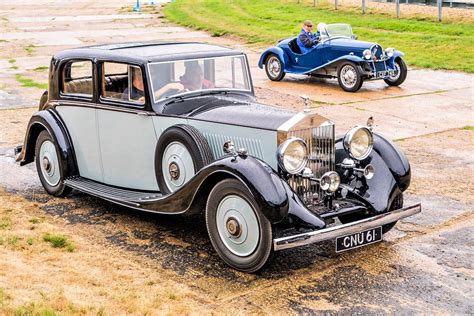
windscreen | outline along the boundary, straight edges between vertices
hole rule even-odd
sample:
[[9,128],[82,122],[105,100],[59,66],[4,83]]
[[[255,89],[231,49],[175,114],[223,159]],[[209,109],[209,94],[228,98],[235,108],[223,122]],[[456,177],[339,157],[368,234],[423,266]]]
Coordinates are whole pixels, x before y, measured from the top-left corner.
[[220,90],[236,90],[251,91],[248,69],[244,56],[226,56],[224,57],[207,58],[167,62],[151,63],[149,67],[155,102],[173,96],[197,91]]
[[326,26],[326,30],[327,34],[330,38],[339,37],[344,37],[351,38],[353,34],[351,26],[348,24],[330,24]]

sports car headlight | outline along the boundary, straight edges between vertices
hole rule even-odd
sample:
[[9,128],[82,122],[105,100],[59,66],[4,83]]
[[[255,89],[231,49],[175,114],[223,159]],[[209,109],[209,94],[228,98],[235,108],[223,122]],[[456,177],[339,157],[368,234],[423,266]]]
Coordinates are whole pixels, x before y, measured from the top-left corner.
[[371,59],[372,55],[370,50],[368,49],[367,49],[363,51],[363,57],[368,60]]
[[373,136],[371,131],[367,127],[361,126],[356,126],[347,132],[343,140],[343,144],[345,149],[353,159],[362,160],[366,158],[370,153],[373,147]]
[[298,138],[289,138],[280,145],[277,151],[277,158],[279,166],[285,171],[291,174],[296,174],[302,171],[306,167],[307,161],[307,148],[306,144],[302,139]]
[[385,53],[389,59],[390,58],[393,56],[395,49],[393,48],[386,48]]

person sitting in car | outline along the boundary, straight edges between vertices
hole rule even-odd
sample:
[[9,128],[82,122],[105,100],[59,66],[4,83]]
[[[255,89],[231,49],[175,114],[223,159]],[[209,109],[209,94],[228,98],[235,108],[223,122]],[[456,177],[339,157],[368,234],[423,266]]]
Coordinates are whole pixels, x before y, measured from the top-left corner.
[[300,49],[302,54],[304,54],[308,52],[317,44],[319,40],[320,34],[319,32],[313,33],[313,24],[311,20],[306,20],[303,22],[303,26],[300,33],[297,38],[297,43]]
[[132,82],[132,86],[130,92],[129,89],[130,88],[126,88],[122,94],[122,99],[127,100],[137,101],[140,102],[144,102],[144,86],[140,69],[132,66],[131,70]]
[[155,93],[156,98],[160,98],[164,96],[168,95],[172,92],[179,93],[185,91],[191,91],[209,89],[215,88],[212,82],[204,78],[202,69],[197,62],[189,62],[185,67],[185,72],[180,78],[180,82],[170,83],[164,86],[157,91]]

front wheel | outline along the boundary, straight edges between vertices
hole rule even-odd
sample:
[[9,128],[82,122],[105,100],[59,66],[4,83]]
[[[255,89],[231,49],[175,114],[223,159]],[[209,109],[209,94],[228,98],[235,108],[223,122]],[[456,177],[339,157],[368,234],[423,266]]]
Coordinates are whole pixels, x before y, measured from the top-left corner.
[[59,158],[58,149],[53,138],[47,130],[43,130],[38,136],[35,148],[35,158],[37,171],[41,182],[46,192],[54,196],[58,196],[58,197],[67,195],[72,190],[64,184],[64,178],[66,174],[66,167],[64,162]]
[[397,58],[394,62],[395,69],[397,70],[397,74],[393,76],[391,76],[383,80],[389,85],[392,86],[398,86],[404,82],[407,76],[407,66],[403,59],[401,58]]
[[283,79],[285,75],[285,72],[283,71],[283,67],[281,62],[277,55],[273,54],[271,54],[266,58],[265,67],[266,73],[268,78],[273,81],[279,81]]
[[218,183],[212,190],[207,201],[206,212],[206,222],[207,228],[212,245],[220,257],[230,266],[237,270],[245,272],[255,272],[259,270],[269,261],[273,254],[272,241],[272,228],[271,224],[258,210],[257,203],[247,188],[238,179],[227,179]]
[[358,91],[361,87],[363,82],[361,71],[359,66],[352,62],[346,61],[339,66],[337,74],[339,84],[341,88],[345,91],[350,92],[354,92]]

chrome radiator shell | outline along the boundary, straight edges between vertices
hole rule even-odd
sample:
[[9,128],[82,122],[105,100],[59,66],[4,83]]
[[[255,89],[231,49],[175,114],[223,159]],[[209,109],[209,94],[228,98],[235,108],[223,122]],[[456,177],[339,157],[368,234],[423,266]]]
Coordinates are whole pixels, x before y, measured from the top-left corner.
[[[316,178],[320,178],[326,172],[335,170],[335,124],[329,120],[319,126],[300,130],[293,130],[288,132],[288,137],[295,137],[303,139],[306,143],[308,148],[308,162],[307,167],[310,168],[313,174]],[[313,181],[296,176],[291,176],[288,181],[291,187],[307,205],[319,202],[322,196],[323,198],[323,193],[318,184]]]

